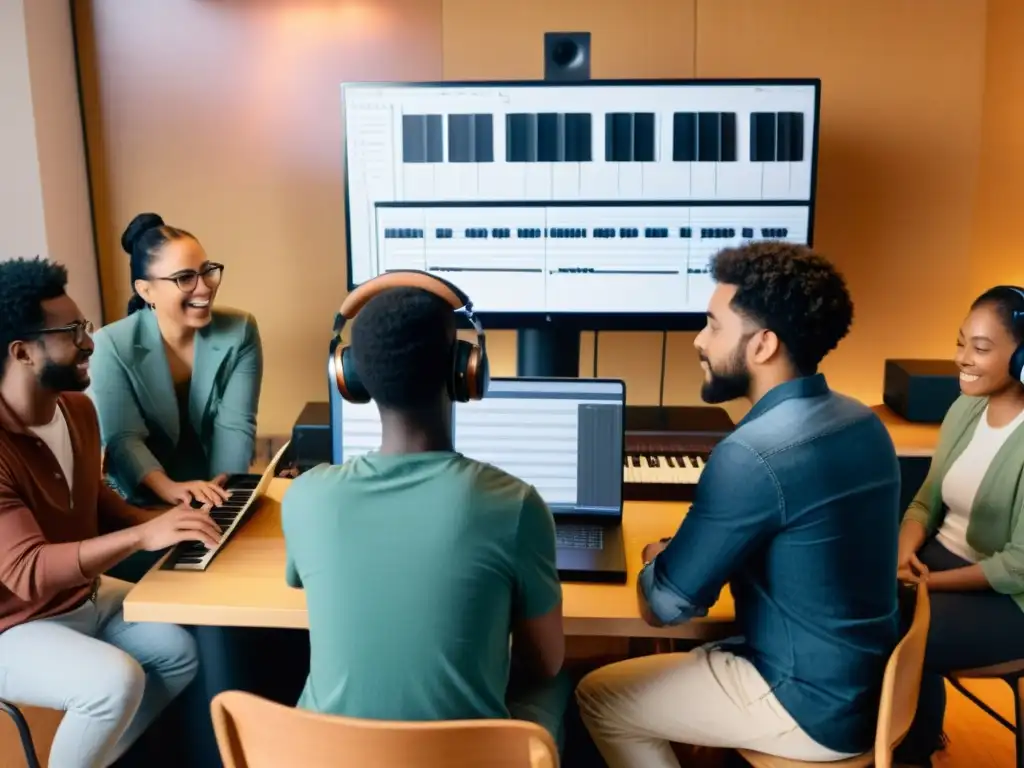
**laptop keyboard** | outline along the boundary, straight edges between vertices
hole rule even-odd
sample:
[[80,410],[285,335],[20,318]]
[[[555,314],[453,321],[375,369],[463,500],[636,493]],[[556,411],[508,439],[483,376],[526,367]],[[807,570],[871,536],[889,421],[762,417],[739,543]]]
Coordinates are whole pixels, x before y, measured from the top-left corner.
[[556,530],[556,544],[558,548],[598,550],[603,549],[603,530],[600,526],[580,525],[557,525]]

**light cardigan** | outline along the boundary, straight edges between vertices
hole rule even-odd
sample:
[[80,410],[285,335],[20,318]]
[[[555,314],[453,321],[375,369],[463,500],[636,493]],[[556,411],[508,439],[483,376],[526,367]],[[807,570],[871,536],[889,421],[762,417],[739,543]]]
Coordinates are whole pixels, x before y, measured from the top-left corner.
[[[971,508],[966,538],[969,545],[983,557],[979,564],[993,590],[1013,597],[1020,608],[1024,611],[1024,514],[1024,429],[1017,428],[1007,439],[986,469]],[[961,396],[951,406],[941,425],[939,440],[927,477],[907,511],[904,520],[914,520],[925,526],[929,535],[934,535],[942,524],[946,511],[942,498],[943,480],[952,465],[968,445],[985,410],[987,398]]]

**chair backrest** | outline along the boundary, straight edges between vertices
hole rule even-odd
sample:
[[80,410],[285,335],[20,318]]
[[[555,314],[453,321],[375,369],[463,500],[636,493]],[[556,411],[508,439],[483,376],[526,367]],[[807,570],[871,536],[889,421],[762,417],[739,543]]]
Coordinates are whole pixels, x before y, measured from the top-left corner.
[[558,755],[552,739],[546,730],[533,723],[501,719],[433,722],[403,722],[368,720],[319,714],[281,705],[251,694],[238,691],[227,691],[216,695],[210,705],[219,749],[225,768],[280,768],[285,765],[306,768],[362,768],[379,765],[412,768],[558,768]]
[[879,768],[891,768],[893,751],[906,735],[916,714],[921,682],[927,637],[930,623],[930,601],[926,585],[922,583],[916,586],[912,620],[909,628],[892,653],[885,669],[879,711],[875,748],[875,765]]

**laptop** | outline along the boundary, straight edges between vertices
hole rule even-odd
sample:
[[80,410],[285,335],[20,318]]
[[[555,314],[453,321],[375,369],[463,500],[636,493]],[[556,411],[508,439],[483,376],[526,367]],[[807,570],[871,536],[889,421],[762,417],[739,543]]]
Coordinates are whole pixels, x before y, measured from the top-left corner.
[[[626,561],[622,529],[623,493],[625,384],[620,379],[492,378],[486,399],[456,404],[453,422],[453,447],[467,457],[492,464],[534,486],[550,508],[556,522],[557,566],[562,582],[626,583]],[[333,462],[339,463],[380,447],[381,429],[376,404],[335,403],[341,418],[334,418]]]

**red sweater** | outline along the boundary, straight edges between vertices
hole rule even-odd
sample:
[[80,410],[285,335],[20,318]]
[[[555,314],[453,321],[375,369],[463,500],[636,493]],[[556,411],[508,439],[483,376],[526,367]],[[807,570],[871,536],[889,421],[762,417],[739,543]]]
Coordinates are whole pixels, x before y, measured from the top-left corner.
[[61,466],[49,448],[21,423],[0,398],[0,631],[27,621],[67,612],[88,598],[92,585],[79,566],[79,542],[138,519],[138,511],[105,485],[101,477],[101,450],[98,423],[94,406],[86,395],[72,392],[58,398],[70,433],[74,459],[73,493],[69,491]]

